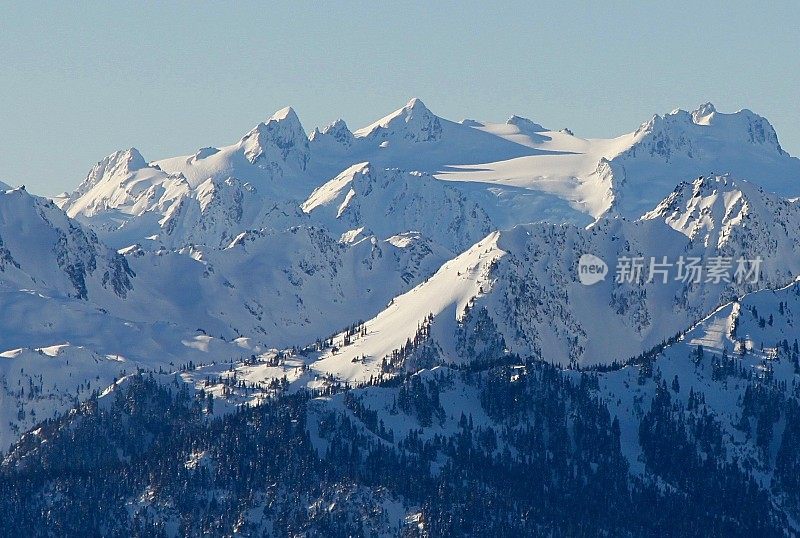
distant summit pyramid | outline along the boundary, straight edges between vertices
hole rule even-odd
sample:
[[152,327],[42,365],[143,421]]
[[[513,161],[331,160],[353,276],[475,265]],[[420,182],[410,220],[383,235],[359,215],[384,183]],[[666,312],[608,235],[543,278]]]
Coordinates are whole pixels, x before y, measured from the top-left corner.
[[130,149],[116,151],[100,161],[91,169],[86,178],[79,186],[77,191],[86,193],[93,187],[103,180],[117,179],[121,181],[129,177],[135,172],[148,166],[147,162],[136,148],[128,148]]
[[420,99],[412,98],[404,107],[368,126],[355,132],[356,137],[372,139],[389,140],[400,140],[411,143],[432,142],[440,140],[442,136],[442,128],[441,119],[430,111]]
[[276,112],[265,122],[260,123],[243,137],[239,144],[249,162],[256,165],[274,168],[273,163],[280,162],[297,167],[300,171],[305,171],[309,158],[309,152],[308,139],[294,110],[290,106]]

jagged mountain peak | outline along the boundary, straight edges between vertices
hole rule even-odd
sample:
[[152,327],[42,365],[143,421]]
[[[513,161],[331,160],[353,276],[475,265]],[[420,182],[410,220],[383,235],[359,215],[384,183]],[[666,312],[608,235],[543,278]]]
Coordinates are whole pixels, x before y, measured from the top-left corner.
[[273,113],[267,121],[268,124],[271,121],[287,121],[299,123],[299,119],[295,111],[292,106],[287,106]]
[[729,251],[749,252],[753,257],[758,256],[779,265],[783,256],[789,256],[797,250],[795,235],[800,226],[800,206],[787,200],[767,192],[756,184],[727,175],[701,176],[690,182],[683,182],[652,211],[645,214],[641,220],[662,220],[698,244],[719,249],[724,252]]
[[695,110],[691,113],[694,123],[699,124],[707,124],[712,115],[716,114],[716,108],[711,102],[707,102],[702,104]]
[[349,128],[344,120],[340,118],[331,123],[321,129],[315,128],[314,132],[317,136],[322,135],[334,135],[341,132],[346,132],[352,134]]
[[656,115],[626,138],[627,149],[610,158],[614,176],[612,185],[615,202],[626,215],[634,217],[642,214],[669,194],[676,182],[701,175],[729,174],[733,177],[743,178],[781,196],[796,196],[799,189],[800,160],[787,154],[781,147],[774,130],[766,119],[745,109],[729,114],[720,112],[707,102],[692,112],[677,110],[663,116]]
[[292,107],[286,107],[277,111],[264,121],[258,124],[241,138],[241,142],[243,142],[266,135],[275,134],[291,135],[298,138],[307,138],[299,118]]
[[[642,220],[659,219],[674,219],[677,214],[693,211],[704,198],[708,202],[714,203],[719,202],[724,203],[724,198],[739,195],[746,196],[755,194],[764,195],[763,190],[745,181],[735,180],[728,175],[708,175],[698,177],[691,181],[684,181],[679,183],[674,190],[651,211],[646,213],[642,216]],[[711,201],[708,197],[715,197]]]
[[58,205],[71,217],[80,216],[88,218],[124,207],[129,207],[131,215],[141,213],[147,204],[138,203],[143,200],[158,197],[166,192],[176,193],[188,190],[189,186],[184,177],[179,174],[171,175],[165,172],[156,164],[147,162],[135,148],[113,152],[93,166],[86,178],[74,192],[65,197],[57,197]]
[[139,151],[132,147],[128,149],[115,151],[95,164],[77,190],[79,192],[86,192],[102,180],[111,177],[120,178],[124,178],[141,169],[146,168],[148,164]]
[[273,162],[278,161],[294,164],[301,170],[305,170],[309,157],[308,138],[297,115],[291,107],[287,107],[278,111],[265,121],[260,123],[245,135],[241,140],[239,145],[248,161],[252,164],[263,162],[266,167],[274,168]]
[[427,108],[419,98],[412,98],[405,106],[364,128],[358,130],[354,133],[357,138],[378,138],[385,141],[392,139],[398,139],[413,143],[422,142],[431,142],[441,139],[442,133],[442,120]]
[[350,148],[353,144],[354,140],[354,136],[347,125],[345,121],[341,119],[337,120],[326,126],[321,130],[316,127],[309,137],[310,142],[317,144],[323,143],[329,140],[331,145],[338,146],[345,149]]
[[407,103],[403,109],[409,112],[413,112],[424,113],[425,111],[430,112],[427,107],[420,98],[412,97]]
[[124,165],[130,170],[134,171],[148,166],[147,162],[137,148],[132,147],[127,149],[114,152],[106,158],[109,164]]

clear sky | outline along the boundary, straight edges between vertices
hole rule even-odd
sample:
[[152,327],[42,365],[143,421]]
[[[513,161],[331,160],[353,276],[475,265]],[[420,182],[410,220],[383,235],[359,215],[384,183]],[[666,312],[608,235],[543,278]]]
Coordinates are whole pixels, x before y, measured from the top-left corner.
[[440,2],[290,2],[88,2],[0,3],[0,179],[46,196],[76,187],[94,162],[117,149],[135,146],[150,160],[193,152],[201,146],[232,144],[251,127],[285,105],[293,105],[307,131],[342,117],[353,130],[403,105],[412,96],[420,97],[436,114],[455,120],[467,117],[499,122],[516,113],[553,128],[569,127],[580,137],[606,137],[631,131],[652,115],[711,101],[724,113],[747,107],[771,120],[786,151],[800,156],[800,1],[647,2]]

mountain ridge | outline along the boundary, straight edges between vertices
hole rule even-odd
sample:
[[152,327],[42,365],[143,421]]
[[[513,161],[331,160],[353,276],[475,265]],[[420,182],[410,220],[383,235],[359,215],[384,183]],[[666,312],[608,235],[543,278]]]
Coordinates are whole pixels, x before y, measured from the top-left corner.
[[[416,97],[403,107],[364,128],[352,132],[341,119],[307,136],[295,111],[289,106],[262,122],[231,146],[203,148],[193,155],[158,160],[145,165],[143,157],[133,149],[113,154],[96,165],[81,185],[69,197],[57,199],[60,206],[83,222],[97,222],[94,227],[119,249],[132,243],[147,244],[146,237],[161,236],[168,248],[200,243],[219,246],[246,229],[287,225],[284,220],[273,224],[269,218],[232,219],[209,238],[187,233],[198,223],[179,224],[177,220],[186,204],[192,205],[208,192],[207,183],[234,182],[259,195],[239,194],[221,211],[230,215],[242,213],[259,214],[259,206],[279,204],[300,206],[315,190],[355,164],[367,161],[380,168],[425,172],[457,189],[493,217],[497,228],[543,220],[586,223],[607,213],[636,218],[668,195],[675,183],[702,175],[731,173],[757,183],[782,196],[800,196],[800,160],[787,154],[781,147],[769,121],[745,109],[732,114],[721,114],[708,102],[692,112],[677,110],[642,123],[634,132],[611,139],[584,140],[564,131],[550,131],[530,120],[515,115],[504,124],[474,122],[455,123],[435,115]],[[253,209],[242,208],[242,199],[252,199]],[[147,214],[136,226],[127,222]],[[170,233],[177,229],[188,230],[183,236]]]

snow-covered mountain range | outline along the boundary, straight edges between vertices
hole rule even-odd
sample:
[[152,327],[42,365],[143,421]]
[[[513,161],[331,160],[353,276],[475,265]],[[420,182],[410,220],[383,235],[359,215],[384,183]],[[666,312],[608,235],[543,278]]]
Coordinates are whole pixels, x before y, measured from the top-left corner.
[[[457,369],[521,358],[548,362],[568,372],[594,368],[606,371],[597,388],[622,423],[622,447],[633,472],[641,472],[637,414],[659,389],[658,383],[631,381],[632,371],[620,365],[644,362],[687,389],[702,390],[739,456],[756,458],[766,474],[772,468],[742,435],[737,416],[743,388],[725,391],[710,366],[686,366],[686,358],[700,344],[710,356],[750,353],[746,367],[758,373],[783,342],[794,343],[800,263],[800,160],[785,153],[769,121],[747,110],[725,115],[707,103],[694,110],[657,115],[628,134],[609,139],[583,139],[568,130],[551,130],[517,115],[502,123],[446,120],[415,98],[407,105],[355,132],[341,120],[307,135],[294,109],[281,109],[231,145],[203,148],[190,155],[148,161],[134,148],[120,150],[98,162],[74,191],[49,200],[3,185],[0,189],[0,304],[6,314],[0,338],[0,452],[45,418],[53,418],[138,370],[173,377],[230,405],[264,401],[279,385],[289,392],[375,382],[439,368]],[[664,260],[697,259],[760,260],[751,280],[618,279],[615,270],[620,259]],[[576,269],[583,254],[593,254],[610,267],[605,279],[591,286],[582,284]],[[372,407],[399,432],[405,428],[377,395]],[[785,365],[773,369],[782,381],[795,382],[796,371]],[[338,411],[339,396],[322,404]],[[362,389],[368,395],[391,389]]]

